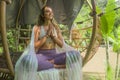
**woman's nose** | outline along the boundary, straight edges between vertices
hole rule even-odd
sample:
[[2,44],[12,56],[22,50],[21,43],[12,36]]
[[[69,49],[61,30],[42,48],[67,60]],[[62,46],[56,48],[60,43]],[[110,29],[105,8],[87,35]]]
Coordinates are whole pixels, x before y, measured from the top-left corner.
[[53,13],[51,11],[49,15],[53,15]]

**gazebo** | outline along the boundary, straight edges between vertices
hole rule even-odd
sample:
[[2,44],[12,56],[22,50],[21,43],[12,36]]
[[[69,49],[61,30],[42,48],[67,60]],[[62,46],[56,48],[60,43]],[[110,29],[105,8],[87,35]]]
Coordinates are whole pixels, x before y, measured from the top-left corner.
[[[2,43],[3,50],[4,50],[2,55],[0,55],[0,79],[8,80],[12,80],[14,77],[14,66],[17,60],[21,54],[23,52],[18,52],[16,51],[11,54],[10,53],[9,46],[7,42],[7,38],[6,31],[7,33],[6,29],[7,29],[11,26],[17,31],[18,31],[22,28],[18,27],[19,25],[22,26],[27,24],[31,25],[35,24],[36,18],[40,12],[40,10],[44,5],[48,5],[52,7],[55,14],[55,19],[56,19],[58,23],[63,24],[68,26],[69,31],[73,30],[72,29],[71,24],[72,26],[73,22],[77,16],[82,7],[83,3],[84,5],[84,0],[68,0],[70,1],[64,0],[11,0],[0,0],[0,34],[1,38],[0,42]],[[89,45],[87,46],[85,54],[83,58],[83,66],[93,57],[97,50],[100,44],[101,40],[102,40],[101,35],[99,31],[99,19],[96,13],[95,0],[91,0],[91,2],[88,0],[86,0],[86,1],[90,7],[91,11],[91,17],[93,17],[93,26],[91,27],[92,29],[92,34],[91,36]],[[23,38],[26,40],[29,38]]]

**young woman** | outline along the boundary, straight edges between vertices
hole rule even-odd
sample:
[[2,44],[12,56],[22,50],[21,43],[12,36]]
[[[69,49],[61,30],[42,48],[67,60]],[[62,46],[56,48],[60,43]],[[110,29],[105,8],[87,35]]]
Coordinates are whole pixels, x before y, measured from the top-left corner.
[[38,70],[42,70],[52,68],[61,68],[65,67],[65,62],[66,62],[65,58],[66,54],[64,52],[60,54],[56,54],[56,45],[60,46],[58,47],[63,47],[63,39],[59,28],[57,24],[54,22],[53,17],[53,12],[51,8],[47,6],[44,6],[42,10],[38,20],[38,24],[34,26],[34,33],[35,37],[34,42],[35,40],[34,44],[36,45],[34,45],[37,52],[36,55],[37,55],[38,63]]
[[[24,52],[22,56],[18,61],[16,65],[16,74],[18,75],[14,76],[17,78],[14,80],[24,80],[22,79],[29,80],[35,80],[35,74],[38,73],[40,74],[40,78],[41,76],[41,71],[48,71],[51,69],[59,69],[63,68],[67,70],[67,80],[82,80],[81,75],[81,69],[82,63],[80,53],[65,43],[60,30],[59,27],[55,21],[53,17],[54,16],[53,13],[52,9],[48,6],[42,7],[41,14],[39,15],[38,22],[33,28],[31,40],[30,44],[26,50]],[[49,76],[49,80],[53,80],[53,76],[57,74],[56,71],[52,73],[56,73],[53,75],[51,72],[47,77]],[[44,78],[39,80],[46,80],[46,77],[41,77]],[[55,79],[56,77],[56,75],[54,79],[55,80],[59,80],[58,77],[60,76],[58,75],[57,79]],[[26,75],[26,72],[29,77],[23,76]],[[22,76],[24,78],[21,78],[21,74]]]

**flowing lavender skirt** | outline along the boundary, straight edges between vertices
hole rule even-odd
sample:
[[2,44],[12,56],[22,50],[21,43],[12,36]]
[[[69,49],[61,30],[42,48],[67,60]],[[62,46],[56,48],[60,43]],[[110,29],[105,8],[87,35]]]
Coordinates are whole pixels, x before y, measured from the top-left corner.
[[[65,65],[66,63],[66,54],[64,53],[56,54],[56,50],[54,49],[50,49],[52,50],[39,50],[36,55],[37,55],[38,65],[38,71],[44,70],[52,68],[54,68],[54,65],[55,64],[60,65]],[[49,60],[54,60],[54,63],[53,65],[51,62],[49,62]]]

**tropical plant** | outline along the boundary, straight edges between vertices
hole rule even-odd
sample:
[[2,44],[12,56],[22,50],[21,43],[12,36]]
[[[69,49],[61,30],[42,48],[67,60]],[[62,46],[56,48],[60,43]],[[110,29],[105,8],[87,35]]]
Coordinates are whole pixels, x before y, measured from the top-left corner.
[[110,6],[108,6],[116,1],[114,0],[109,0],[107,4],[104,12],[106,13],[104,14],[100,17],[100,24],[101,24],[100,28],[102,33],[106,48],[106,79],[109,80],[113,80],[113,73],[112,69],[110,65],[109,58],[109,38],[113,29],[115,18],[115,13],[114,8],[116,7],[115,4],[114,4]]
[[113,51],[117,53],[116,58],[116,62],[115,75],[114,80],[118,80],[119,72],[119,61],[120,47],[120,26],[118,27],[114,27],[114,31],[112,32],[114,32],[114,36],[110,37],[113,38],[111,40],[113,43]]

